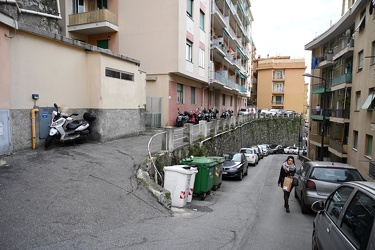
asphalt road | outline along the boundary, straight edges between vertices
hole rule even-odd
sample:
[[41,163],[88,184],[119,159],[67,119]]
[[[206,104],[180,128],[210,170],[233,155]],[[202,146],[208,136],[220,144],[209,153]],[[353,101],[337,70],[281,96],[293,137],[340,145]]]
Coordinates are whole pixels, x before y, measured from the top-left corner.
[[[307,249],[311,249],[311,224],[314,216],[301,214],[299,205],[292,194],[290,203],[291,213],[287,214],[283,208],[282,191],[276,184],[280,165],[287,155],[275,155],[266,157],[255,167],[249,167],[249,174],[242,181],[224,180],[220,188],[203,201],[196,197],[184,208],[165,209],[135,178],[137,167],[147,156],[147,144],[153,133],[147,132],[139,136],[100,144],[96,143],[88,143],[76,145],[55,145],[49,150],[40,149],[21,152],[1,159],[6,162],[0,169],[0,249],[197,249]],[[158,150],[160,144],[156,139],[151,146],[153,151]]]

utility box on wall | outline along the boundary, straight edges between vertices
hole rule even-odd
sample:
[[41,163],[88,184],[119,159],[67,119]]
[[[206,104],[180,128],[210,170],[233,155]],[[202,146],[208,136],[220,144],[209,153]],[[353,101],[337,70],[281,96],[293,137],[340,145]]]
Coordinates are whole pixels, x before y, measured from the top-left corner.
[[55,108],[53,107],[39,107],[39,138],[42,139],[46,139],[49,133],[49,126],[51,123],[52,117],[52,113]]

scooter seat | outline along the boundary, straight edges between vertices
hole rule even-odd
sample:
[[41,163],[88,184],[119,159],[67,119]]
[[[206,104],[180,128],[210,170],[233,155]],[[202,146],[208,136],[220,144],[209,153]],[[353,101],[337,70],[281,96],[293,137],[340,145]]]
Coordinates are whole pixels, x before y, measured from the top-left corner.
[[71,130],[75,130],[76,129],[80,126],[82,125],[86,125],[88,123],[84,120],[75,120],[73,121],[68,124],[67,125],[67,129]]

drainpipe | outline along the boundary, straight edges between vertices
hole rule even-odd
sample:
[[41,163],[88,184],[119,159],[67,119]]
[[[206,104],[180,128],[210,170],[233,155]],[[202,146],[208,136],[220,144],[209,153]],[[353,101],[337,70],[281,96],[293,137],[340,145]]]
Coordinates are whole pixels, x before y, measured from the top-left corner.
[[32,149],[35,149],[36,147],[36,139],[35,118],[35,113],[40,111],[37,109],[32,109],[31,112],[31,117],[32,133]]

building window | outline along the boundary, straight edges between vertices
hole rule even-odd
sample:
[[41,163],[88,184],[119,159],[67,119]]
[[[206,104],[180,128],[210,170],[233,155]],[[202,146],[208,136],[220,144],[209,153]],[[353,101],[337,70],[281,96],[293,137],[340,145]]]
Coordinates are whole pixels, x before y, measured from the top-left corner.
[[274,70],[273,73],[273,79],[284,79],[284,70]]
[[372,150],[373,136],[369,135],[366,135],[366,142],[365,155],[370,158],[372,157]]
[[233,106],[233,96],[230,96],[230,106]]
[[97,5],[98,9],[107,9],[108,7],[108,5],[107,0],[97,0]]
[[183,85],[178,83],[177,84],[177,103],[182,104],[183,102]]
[[222,94],[222,105],[225,105],[225,94]]
[[193,46],[192,42],[191,42],[188,40],[186,40],[186,60],[190,62],[192,62],[192,44]]
[[109,40],[98,40],[97,42],[97,46],[104,49],[108,49],[109,48],[108,41]]
[[201,49],[199,49],[199,67],[204,68],[205,68],[205,51]]
[[356,105],[355,110],[358,110],[356,111],[360,110],[361,106],[361,93],[362,92],[358,91],[356,93]]
[[193,0],[187,0],[187,9],[186,11],[188,16],[191,17],[193,16]]
[[75,14],[80,13],[86,12],[85,11],[84,0],[74,0],[74,12]]
[[196,88],[195,87],[191,87],[191,104],[196,104]]
[[364,30],[365,26],[366,18],[366,10],[363,10],[360,15],[360,20],[355,30],[356,31],[360,31]]
[[374,88],[370,88],[369,90],[369,94],[367,98],[366,99],[365,103],[363,104],[362,109],[371,110],[375,109],[375,92]]
[[357,150],[358,148],[358,131],[353,131],[353,148]]
[[278,83],[274,82],[273,85],[273,90],[271,91],[276,92],[284,92],[283,88],[283,84],[282,83]]
[[359,52],[358,55],[358,71],[362,71],[363,65],[363,50]]
[[373,41],[372,44],[372,64],[375,64],[375,41]]
[[118,70],[116,69],[106,68],[105,70],[105,74],[108,78],[109,77],[115,78],[123,80],[134,81],[134,74],[132,73],[127,72]]
[[204,30],[205,26],[205,22],[204,17],[205,19],[205,15],[201,10],[200,13],[200,29],[204,31],[205,29]]

